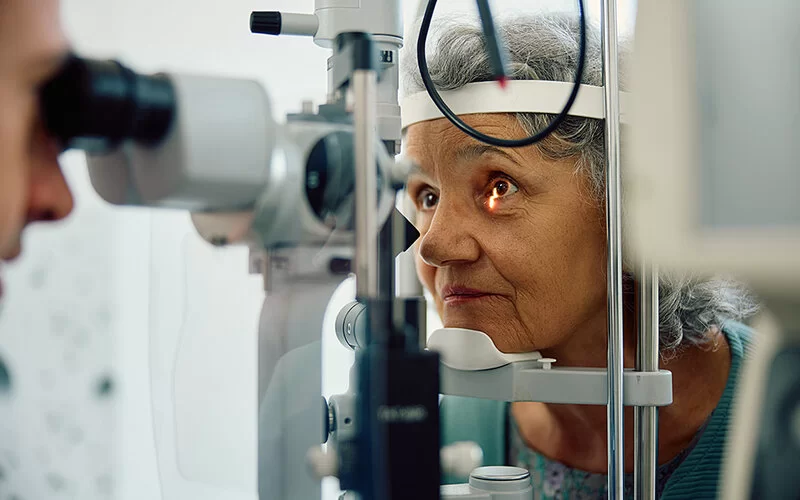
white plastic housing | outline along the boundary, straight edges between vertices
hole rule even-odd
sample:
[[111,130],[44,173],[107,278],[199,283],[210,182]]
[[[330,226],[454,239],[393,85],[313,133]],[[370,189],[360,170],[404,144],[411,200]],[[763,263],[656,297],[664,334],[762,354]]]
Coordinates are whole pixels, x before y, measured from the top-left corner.
[[99,194],[109,203],[161,206],[199,211],[237,210],[252,206],[264,189],[269,177],[270,164],[276,140],[276,125],[272,119],[270,105],[266,92],[260,84],[253,81],[208,77],[169,75],[175,89],[177,108],[169,136],[153,149],[128,142],[108,155],[89,155],[87,159],[92,183]]
[[281,13],[281,34],[305,36],[314,36],[319,28],[319,20],[315,15],[307,14]]
[[273,166],[268,188],[261,192],[256,203],[252,229],[260,245],[266,248],[294,245],[327,243],[332,244],[344,244],[351,241],[353,236],[352,231],[344,230],[333,231],[321,221],[314,213],[305,194],[305,183],[306,167],[309,155],[315,144],[326,135],[338,131],[349,130],[349,126],[326,123],[295,121],[289,121],[283,129],[279,140],[280,146],[273,158]]
[[401,0],[315,0],[315,13],[319,20],[319,27],[314,38],[315,42],[320,46],[330,48],[337,35],[344,32],[364,32],[376,35],[385,35],[402,39],[403,33]]

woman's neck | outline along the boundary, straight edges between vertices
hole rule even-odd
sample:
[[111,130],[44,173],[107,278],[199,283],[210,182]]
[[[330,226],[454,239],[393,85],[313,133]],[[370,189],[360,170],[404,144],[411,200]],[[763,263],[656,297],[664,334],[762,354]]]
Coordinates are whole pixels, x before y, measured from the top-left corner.
[[[673,389],[673,404],[659,409],[658,455],[660,464],[666,463],[687,447],[715,408],[725,389],[730,365],[730,352],[727,342],[721,332],[712,332],[708,345],[687,347],[666,360],[660,361],[660,368],[672,371]],[[548,457],[571,467],[592,472],[605,473],[607,469],[607,410],[605,406],[580,405],[562,405],[538,403],[513,403],[512,411],[524,440],[530,447]],[[558,366],[606,367],[607,347],[606,325],[603,317],[602,324],[588,325],[568,342],[556,349],[541,351],[544,356],[556,358]],[[636,314],[631,302],[624,313],[624,368],[634,368],[637,341]],[[627,473],[633,471],[633,408],[626,407],[624,413],[625,464]]]

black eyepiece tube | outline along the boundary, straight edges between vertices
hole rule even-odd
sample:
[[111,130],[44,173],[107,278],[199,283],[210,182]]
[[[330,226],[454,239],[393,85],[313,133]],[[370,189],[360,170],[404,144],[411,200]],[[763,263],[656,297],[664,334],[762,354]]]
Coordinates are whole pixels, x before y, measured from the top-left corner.
[[114,148],[122,141],[131,139],[145,146],[156,146],[167,136],[175,115],[176,99],[174,87],[165,75],[140,75],[116,61],[92,60],[71,56],[57,75],[41,89],[41,105],[45,125],[52,134],[60,139],[65,148],[74,148],[95,151],[106,151]]

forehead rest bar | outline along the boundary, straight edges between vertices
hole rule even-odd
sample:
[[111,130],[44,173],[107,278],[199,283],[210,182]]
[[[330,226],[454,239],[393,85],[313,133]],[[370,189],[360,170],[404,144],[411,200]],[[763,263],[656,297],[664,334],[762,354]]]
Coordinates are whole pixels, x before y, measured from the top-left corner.
[[[513,80],[508,82],[506,89],[502,89],[496,82],[478,82],[468,84],[456,90],[440,92],[441,97],[454,113],[458,115],[493,113],[536,113],[557,114],[561,112],[573,88],[574,83],[536,80]],[[427,92],[423,91],[406,97],[401,103],[401,118],[403,131],[412,124],[444,117],[430,98]],[[605,119],[603,87],[581,84],[577,97],[568,115],[590,118]],[[627,92],[620,92],[620,123],[627,123],[626,106],[629,96]]]

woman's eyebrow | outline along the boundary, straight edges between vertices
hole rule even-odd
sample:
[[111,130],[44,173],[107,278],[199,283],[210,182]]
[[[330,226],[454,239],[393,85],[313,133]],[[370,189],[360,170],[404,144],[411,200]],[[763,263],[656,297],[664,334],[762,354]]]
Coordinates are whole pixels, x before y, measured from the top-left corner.
[[426,166],[406,155],[402,154],[397,157],[398,161],[402,159],[410,161],[411,168],[409,169],[407,177],[410,178],[415,177],[413,176],[420,177],[431,178],[432,174]]
[[460,148],[459,149],[456,154],[456,160],[466,162],[475,160],[485,155],[498,155],[503,157],[515,164],[519,165],[519,161],[510,154],[502,149],[491,145],[485,144],[473,143]]
[[511,152],[491,145],[479,143],[471,143],[460,148],[455,154],[457,161],[467,162],[474,161],[485,155],[496,155],[509,161],[512,167],[512,172],[518,180],[541,181],[545,179],[540,169],[535,168],[515,151]]
[[434,185],[435,183],[434,177],[429,174],[429,173],[422,170],[417,169],[411,171],[407,177],[405,185],[407,187],[413,183],[418,183]]

